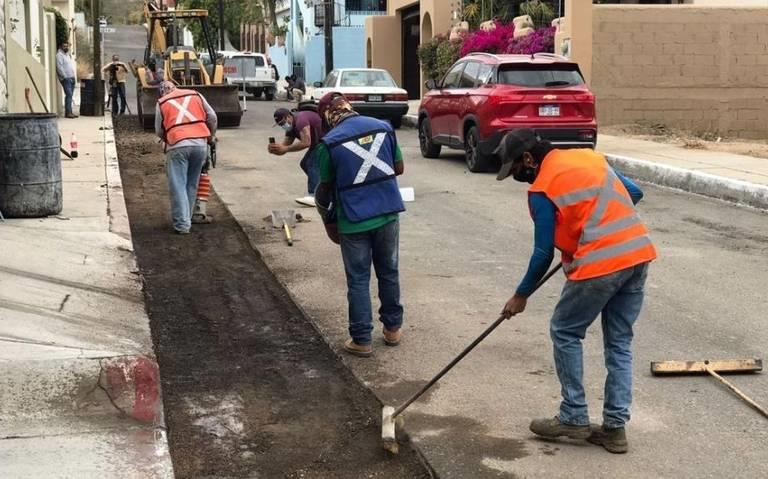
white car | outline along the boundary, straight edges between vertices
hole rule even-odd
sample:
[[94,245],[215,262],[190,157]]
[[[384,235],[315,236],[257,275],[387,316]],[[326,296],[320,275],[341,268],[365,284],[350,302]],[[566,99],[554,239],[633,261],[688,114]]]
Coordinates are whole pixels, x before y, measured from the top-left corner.
[[318,82],[314,84],[315,89],[311,99],[318,100],[328,92],[339,92],[345,95],[355,110],[360,114],[390,121],[394,128],[400,128],[402,121],[402,117],[408,112],[408,94],[406,90],[399,88],[387,71],[382,69],[357,68],[359,69],[339,69],[331,71],[327,76],[324,82]]
[[277,89],[277,79],[274,70],[268,62],[266,55],[260,53],[219,51],[224,59],[224,71],[225,79],[228,84],[234,84],[257,98],[264,94],[265,99],[270,101],[274,99]]

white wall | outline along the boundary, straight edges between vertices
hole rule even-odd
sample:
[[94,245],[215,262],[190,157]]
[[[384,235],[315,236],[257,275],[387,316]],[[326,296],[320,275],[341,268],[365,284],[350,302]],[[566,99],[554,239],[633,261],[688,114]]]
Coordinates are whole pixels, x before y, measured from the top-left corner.
[[25,48],[27,36],[26,27],[26,14],[23,0],[8,0],[8,21],[9,19],[11,37],[20,45]]
[[6,32],[5,27],[5,0],[0,0],[0,113],[4,113],[7,112],[7,90],[8,92],[7,81]]

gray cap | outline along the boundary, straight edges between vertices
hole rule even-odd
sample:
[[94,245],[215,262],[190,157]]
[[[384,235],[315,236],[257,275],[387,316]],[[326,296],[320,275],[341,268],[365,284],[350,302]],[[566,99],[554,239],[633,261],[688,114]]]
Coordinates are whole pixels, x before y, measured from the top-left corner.
[[502,180],[508,177],[514,164],[522,160],[522,156],[524,152],[528,152],[542,140],[533,129],[524,128],[510,131],[502,137],[498,147],[494,150],[494,154],[501,160],[501,167],[497,176],[497,180]]

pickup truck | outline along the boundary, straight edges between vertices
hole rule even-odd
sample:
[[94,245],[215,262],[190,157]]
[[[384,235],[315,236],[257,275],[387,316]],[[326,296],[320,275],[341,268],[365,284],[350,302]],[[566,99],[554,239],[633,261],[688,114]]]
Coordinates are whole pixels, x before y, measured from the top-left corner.
[[263,94],[266,100],[270,101],[274,99],[277,89],[277,81],[272,68],[268,63],[266,55],[258,53],[242,52],[220,52],[224,59],[224,74],[227,83],[237,85],[242,90],[258,98]]

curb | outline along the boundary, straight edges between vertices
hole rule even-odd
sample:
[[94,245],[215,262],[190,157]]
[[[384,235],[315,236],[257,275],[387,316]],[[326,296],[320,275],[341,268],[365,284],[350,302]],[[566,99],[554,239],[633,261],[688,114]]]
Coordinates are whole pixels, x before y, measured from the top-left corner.
[[[613,167],[631,178],[661,186],[666,187],[759,209],[768,210],[768,186],[748,182],[700,172],[620,155],[606,154],[606,158]],[[401,125],[413,128],[417,127],[418,119],[416,115],[404,115]]]
[[632,178],[662,186],[760,209],[768,209],[768,186],[738,180],[648,161],[618,155],[606,154],[606,158],[613,167]]
[[110,113],[105,112],[103,125],[104,141],[105,170],[107,197],[107,204],[109,220],[109,230],[121,237],[130,241],[131,239],[130,226],[123,191],[122,182],[121,178],[112,118]]

